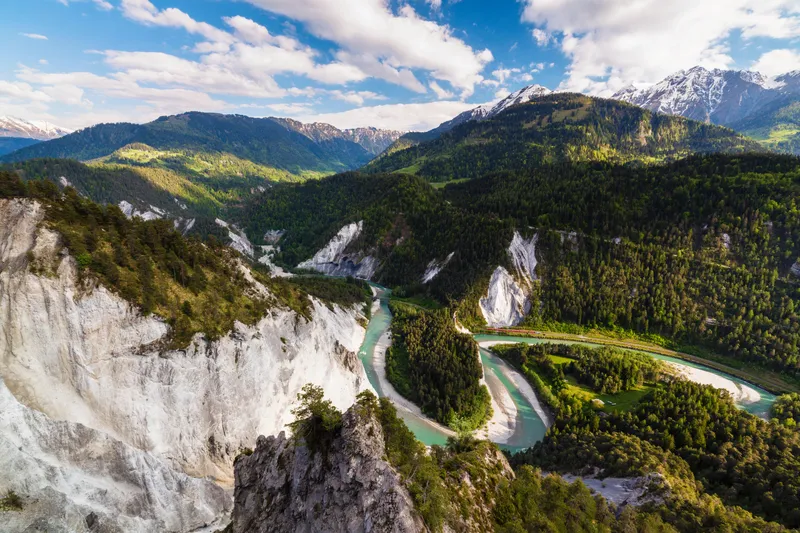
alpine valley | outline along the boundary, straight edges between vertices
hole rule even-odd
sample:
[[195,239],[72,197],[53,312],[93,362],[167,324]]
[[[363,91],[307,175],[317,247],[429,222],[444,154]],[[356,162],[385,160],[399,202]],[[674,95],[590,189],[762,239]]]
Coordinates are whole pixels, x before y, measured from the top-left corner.
[[427,532],[780,533],[800,529],[800,164],[797,141],[798,73],[768,79],[755,73],[693,69],[646,88],[631,87],[607,99],[531,86],[454,117],[429,132],[349,129],[288,119],[190,112],[140,124],[101,124],[71,133],[49,125],[1,120],[0,234],[0,529],[11,532]]

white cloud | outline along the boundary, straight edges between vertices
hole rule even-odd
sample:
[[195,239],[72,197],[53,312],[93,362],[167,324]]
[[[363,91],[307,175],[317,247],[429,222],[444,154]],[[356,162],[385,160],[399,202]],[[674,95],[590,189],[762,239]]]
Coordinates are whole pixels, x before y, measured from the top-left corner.
[[[341,0],[334,2],[327,0],[246,0],[254,5],[304,23],[309,31],[318,37],[337,43],[349,57],[360,59],[358,67],[372,75],[409,87],[425,88],[419,82],[413,83],[411,69],[427,70],[434,79],[449,82],[452,86],[461,90],[464,97],[471,95],[476,83],[480,83],[484,66],[494,58],[489,50],[477,51],[455,36],[449,27],[421,18],[409,4],[401,5],[395,15],[390,8],[388,0]],[[377,69],[382,64],[386,69]]]
[[446,99],[451,98],[454,96],[452,92],[448,91],[440,86],[436,81],[432,81],[429,85],[430,89],[434,92],[439,99]]
[[42,65],[47,65],[49,64],[48,60],[44,59],[41,59],[37,62]]
[[551,34],[543,30],[535,27],[532,31],[532,36],[539,46],[546,46],[551,42],[552,38]]
[[796,50],[784,49],[777,49],[764,54],[752,65],[752,69],[769,77],[772,77],[792,71],[796,70],[800,70],[800,52]]
[[181,10],[174,8],[160,10],[148,0],[122,0],[120,8],[125,16],[134,21],[150,25],[177,28],[181,28],[190,33],[199,35],[215,43],[228,44],[233,41],[232,36],[226,32],[206,23],[197,21]]
[[517,68],[513,68],[509,69],[500,68],[493,71],[492,74],[497,80],[501,84],[505,83],[510,77],[521,72],[521,69]]
[[405,131],[427,131],[463,112],[476,106],[457,101],[438,101],[436,102],[407,104],[391,104],[368,107],[364,107],[342,112],[304,115],[296,118],[304,122],[322,122],[331,124],[341,129],[371,126],[375,127]]
[[533,76],[529,73],[525,73],[520,76],[520,80],[527,83],[533,80]]
[[504,88],[502,88],[495,92],[494,97],[497,99],[503,99],[509,96],[511,93],[508,89]]
[[48,40],[48,37],[44,35],[40,34],[30,33],[22,33],[19,35],[21,35],[28,38],[36,40]]
[[442,4],[442,0],[424,0],[426,1],[426,3],[430,5],[432,10],[436,11],[440,11],[441,9]]
[[[113,5],[109,2],[105,0],[91,0],[96,6],[99,10],[108,11],[113,10]],[[67,6],[70,4],[70,0],[57,0],[60,4]],[[83,0],[71,0],[74,1],[85,1]]]
[[788,38],[800,36],[800,7],[797,0],[642,0],[623,2],[616,0],[522,0],[525,4],[522,20],[534,24],[538,30],[549,34],[558,33],[562,35],[560,49],[572,60],[561,88],[598,94],[608,94],[630,83],[644,84],[656,82],[675,71],[696,65],[725,68],[734,65],[726,44],[731,33],[738,30],[745,40],[757,37]]
[[106,51],[106,63],[120,71],[115,77],[119,80],[126,80],[132,83],[143,83],[169,87],[182,87],[198,89],[216,94],[223,94],[261,98],[279,97],[286,94],[267,73],[258,79],[251,78],[225,67],[223,63],[211,60],[201,63],[158,52],[132,52]]
[[[142,104],[148,104],[148,110],[154,113],[165,114],[183,112],[188,110],[207,111],[221,111],[231,107],[228,103],[214,99],[204,92],[186,89],[165,89],[141,86],[129,79],[122,77],[120,79],[102,76],[90,72],[46,73],[24,66],[17,73],[17,77],[24,82],[52,87],[73,87],[96,92],[107,97],[130,100]],[[75,91],[70,91],[73,97]]]

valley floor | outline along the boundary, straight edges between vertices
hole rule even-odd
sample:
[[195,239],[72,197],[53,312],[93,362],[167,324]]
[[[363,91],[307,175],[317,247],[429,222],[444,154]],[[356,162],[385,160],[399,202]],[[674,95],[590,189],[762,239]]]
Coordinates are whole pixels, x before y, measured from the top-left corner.
[[733,367],[715,360],[697,356],[683,352],[673,350],[651,343],[635,339],[615,338],[592,332],[585,334],[579,334],[523,329],[500,329],[488,328],[485,333],[495,335],[506,335],[574,342],[586,342],[655,353],[663,356],[672,357],[708,367],[741,379],[764,389],[774,394],[781,394],[793,392],[800,392],[800,386],[786,379],[778,373],[758,367],[749,366]]

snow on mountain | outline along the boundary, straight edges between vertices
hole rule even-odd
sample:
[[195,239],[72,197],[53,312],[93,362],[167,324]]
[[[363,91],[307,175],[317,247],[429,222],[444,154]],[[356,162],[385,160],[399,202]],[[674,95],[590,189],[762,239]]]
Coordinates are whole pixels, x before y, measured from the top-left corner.
[[723,125],[728,125],[746,117],[788,90],[800,90],[800,74],[793,76],[789,74],[771,80],[757,72],[713,69],[709,70],[702,67],[695,67],[687,71],[680,71],[649,87],[640,89],[629,86],[616,93],[612,98],[634,104],[656,112],[687,117],[691,119]]
[[532,85],[519,90],[506,97],[492,107],[484,118],[491,118],[504,111],[512,106],[529,102],[535,99],[552,93],[552,91],[540,85]]
[[0,137],[26,138],[40,140],[48,140],[57,138],[71,133],[71,131],[54,125],[44,121],[28,121],[19,118],[8,116],[0,116]]
[[440,135],[451,130],[457,126],[467,122],[485,120],[493,117],[511,107],[520,104],[529,102],[539,97],[549,95],[552,91],[540,85],[532,85],[522,88],[496,103],[492,103],[484,104],[460,114],[451,120],[443,123],[429,133]]

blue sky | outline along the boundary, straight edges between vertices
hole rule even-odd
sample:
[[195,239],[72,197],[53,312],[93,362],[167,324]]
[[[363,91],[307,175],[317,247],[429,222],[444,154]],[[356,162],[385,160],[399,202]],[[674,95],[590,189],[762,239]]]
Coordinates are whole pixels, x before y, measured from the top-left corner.
[[289,116],[305,121],[322,120],[340,127],[375,126],[406,130],[429,128],[473,106],[495,100],[530,83],[606,96],[631,83],[643,86],[698,64],[709,67],[756,69],[769,76],[800,68],[800,0],[303,0],[5,0],[0,11],[0,31],[4,53],[0,58],[0,114],[47,121],[73,129],[101,122],[151,120],[161,115],[196,110],[266,116]]

